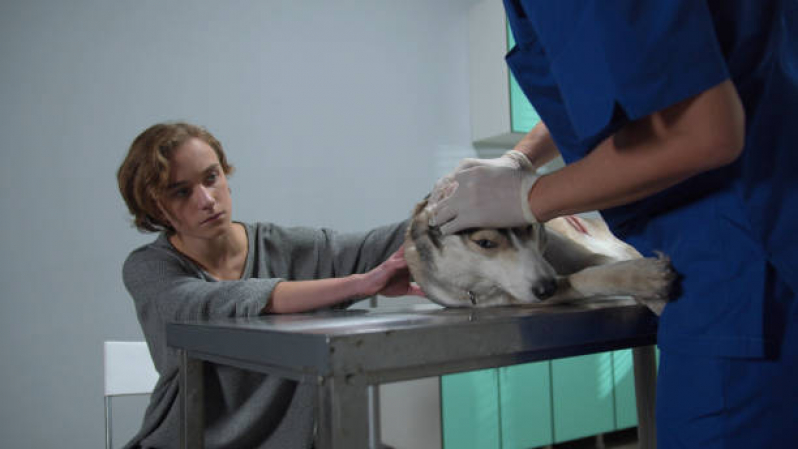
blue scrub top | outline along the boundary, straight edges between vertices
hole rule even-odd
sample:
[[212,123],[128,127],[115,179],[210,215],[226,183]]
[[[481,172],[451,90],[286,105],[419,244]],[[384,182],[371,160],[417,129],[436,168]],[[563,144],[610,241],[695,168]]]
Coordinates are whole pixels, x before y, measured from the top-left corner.
[[769,268],[794,291],[798,293],[798,0],[679,0],[657,1],[625,0],[503,0],[516,44],[505,58],[520,85],[547,126],[567,163],[581,158],[627,122],[641,118],[707,90],[730,78],[740,94],[746,113],[746,141],[743,155],[732,165],[701,174],[677,186],[633,204],[601,211],[615,233],[648,256],[658,249],[671,256],[675,269],[683,275],[680,297],[666,307],[660,322],[659,344],[663,349],[695,354],[742,357],[763,357],[770,346],[779,344],[778,332],[768,326],[774,311],[767,274]]

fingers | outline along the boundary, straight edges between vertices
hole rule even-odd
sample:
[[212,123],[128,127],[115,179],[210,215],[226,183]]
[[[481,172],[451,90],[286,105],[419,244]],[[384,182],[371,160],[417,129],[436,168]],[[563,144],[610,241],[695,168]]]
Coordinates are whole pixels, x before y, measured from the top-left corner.
[[459,172],[475,166],[481,165],[484,163],[480,159],[474,158],[464,158],[455,169],[454,172]]
[[413,283],[409,283],[408,288],[407,295],[426,297],[426,295],[421,288],[417,285]]
[[391,282],[392,279],[398,276],[405,275],[408,271],[406,259],[404,257],[404,247],[402,246],[387,259],[371,271],[378,276],[379,281],[383,286]]
[[452,220],[443,225],[439,227],[442,234],[447,235],[454,234],[469,226],[463,226],[458,220]]
[[446,199],[432,209],[429,221],[429,226],[441,226],[448,222],[452,220],[457,216],[457,212],[453,209],[447,206]]
[[462,203],[468,202],[473,193],[473,188],[469,187],[473,185],[473,177],[480,173],[486,166],[476,165],[475,166],[465,169],[455,174],[453,184],[455,188],[431,207],[431,213],[429,225],[439,227],[443,234],[452,234],[466,228],[458,219],[461,212],[468,207]]
[[398,258],[402,260],[404,260],[404,256],[405,248],[403,244],[402,246],[391,255],[391,258]]
[[406,260],[404,257],[405,249],[403,245],[373,271],[377,278],[378,285],[376,294],[380,294],[388,297],[409,295],[427,297],[418,285],[410,281],[410,274]]
[[404,246],[402,246],[389,257],[382,265],[389,269],[391,273],[395,272],[395,271],[407,268],[407,262],[404,256]]

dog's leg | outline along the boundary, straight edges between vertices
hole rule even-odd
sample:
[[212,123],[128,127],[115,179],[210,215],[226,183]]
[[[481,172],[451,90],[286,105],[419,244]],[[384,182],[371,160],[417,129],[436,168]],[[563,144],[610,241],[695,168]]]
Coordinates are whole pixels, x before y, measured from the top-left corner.
[[558,293],[551,300],[570,300],[595,296],[631,296],[648,307],[657,314],[661,313],[671,294],[672,285],[676,277],[668,258],[662,256],[655,258],[643,258],[589,267],[567,276],[559,277],[558,282]]
[[575,241],[555,231],[547,230],[547,243],[544,256],[558,274],[567,275],[580,271],[588,267],[611,263],[618,260],[603,254],[597,253],[589,249]]

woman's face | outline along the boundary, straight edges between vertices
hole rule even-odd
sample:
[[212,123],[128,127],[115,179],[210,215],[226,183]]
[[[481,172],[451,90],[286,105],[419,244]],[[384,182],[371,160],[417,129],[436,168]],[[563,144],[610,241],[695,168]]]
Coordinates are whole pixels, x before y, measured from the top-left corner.
[[213,238],[222,234],[230,229],[232,208],[230,193],[226,177],[215,152],[210,145],[197,138],[192,138],[173,150],[168,186],[159,200],[164,215],[181,238],[191,237],[205,239]]

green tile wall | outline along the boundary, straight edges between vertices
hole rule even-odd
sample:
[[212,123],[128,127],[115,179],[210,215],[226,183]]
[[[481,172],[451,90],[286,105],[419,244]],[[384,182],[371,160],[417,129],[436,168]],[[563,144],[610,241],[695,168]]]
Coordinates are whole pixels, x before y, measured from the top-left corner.
[[499,398],[501,415],[500,424],[502,449],[522,449],[547,445],[553,441],[552,432],[551,384],[550,362],[539,362],[499,369]]
[[611,353],[601,353],[552,361],[552,384],[554,428],[554,442],[561,442],[606,432],[612,431],[615,427],[612,362]]
[[499,427],[500,417],[498,397],[498,370],[490,369],[444,376],[441,379],[443,438],[443,447],[449,449],[500,449],[500,432]]
[[443,449],[523,449],[543,446],[636,426],[637,420],[634,386],[632,351],[630,349],[451,375],[441,377]]

